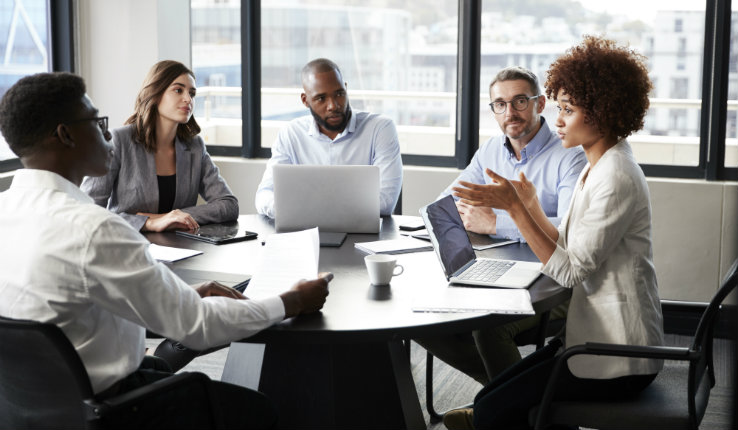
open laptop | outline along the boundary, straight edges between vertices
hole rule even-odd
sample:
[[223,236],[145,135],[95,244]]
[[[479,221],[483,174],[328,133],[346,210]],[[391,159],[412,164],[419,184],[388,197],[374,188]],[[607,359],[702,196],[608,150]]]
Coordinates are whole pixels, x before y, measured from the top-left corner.
[[454,284],[509,288],[526,288],[540,275],[541,263],[535,262],[482,258],[477,258],[453,199],[450,195],[419,209],[435,251],[438,256],[448,281]]
[[380,228],[380,183],[378,166],[354,165],[333,166],[329,165],[300,165],[278,164],[273,167],[275,228],[277,232],[293,231],[316,227],[322,231],[352,233],[378,233]]

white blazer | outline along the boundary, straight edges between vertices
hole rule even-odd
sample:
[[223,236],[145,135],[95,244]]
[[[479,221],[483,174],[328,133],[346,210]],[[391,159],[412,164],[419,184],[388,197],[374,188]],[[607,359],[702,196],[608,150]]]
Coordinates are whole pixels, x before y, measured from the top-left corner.
[[[593,169],[588,163],[578,179],[568,212],[559,227],[559,237],[556,250],[542,271],[562,285],[573,289],[566,324],[566,347],[591,342],[644,345],[663,345],[663,322],[652,255],[651,212],[649,193],[644,174],[635,160],[628,142],[623,140],[604,153]],[[574,375],[581,378],[606,379],[629,375],[658,373],[664,363],[660,360],[587,356],[582,355],[570,358],[568,365]]]

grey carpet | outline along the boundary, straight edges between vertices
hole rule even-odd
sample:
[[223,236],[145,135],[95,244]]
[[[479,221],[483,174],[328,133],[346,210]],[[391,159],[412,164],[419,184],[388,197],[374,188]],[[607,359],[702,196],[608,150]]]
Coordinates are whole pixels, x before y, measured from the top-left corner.
[[[716,385],[712,390],[707,411],[700,428],[706,430],[730,430],[732,415],[732,384],[736,361],[729,341],[718,339],[715,343]],[[434,409],[441,411],[470,403],[481,387],[477,382],[447,365],[439,360],[434,360]],[[442,430],[446,428],[442,423],[430,424],[425,405],[425,350],[413,342],[411,350],[411,367],[420,401],[429,430]],[[220,379],[229,348],[225,349],[197,358],[182,370],[185,371],[199,371],[216,380]],[[667,335],[666,344],[676,346],[687,346],[691,338],[685,336]],[[667,362],[668,371],[682,371],[683,363]],[[147,339],[147,347],[154,347],[158,344],[157,340]],[[533,350],[532,346],[521,348],[522,355],[526,355]]]

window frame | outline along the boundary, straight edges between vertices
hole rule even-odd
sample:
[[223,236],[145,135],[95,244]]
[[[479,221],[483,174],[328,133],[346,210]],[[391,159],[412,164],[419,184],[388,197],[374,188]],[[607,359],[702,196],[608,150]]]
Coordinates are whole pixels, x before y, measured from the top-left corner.
[[[731,20],[731,0],[705,1],[705,30],[703,64],[702,100],[700,126],[699,160],[696,166],[640,164],[644,172],[648,177],[690,178],[710,180],[738,180],[738,168],[725,166],[728,78]],[[404,165],[466,168],[479,146],[479,123],[480,41],[482,0],[458,0],[458,11],[457,95],[456,106],[457,118],[455,138],[455,157],[402,154]],[[272,150],[261,146],[261,72],[260,1],[241,0],[242,80],[243,84],[242,111],[248,115],[242,116],[243,147],[209,146],[209,152],[214,155],[242,156],[248,158],[269,158]]]
[[[48,11],[47,22],[49,38],[49,62],[51,71],[74,72],[74,11],[73,0],[47,0],[46,2]],[[0,161],[0,173],[3,173],[23,168],[19,158],[13,158]]]

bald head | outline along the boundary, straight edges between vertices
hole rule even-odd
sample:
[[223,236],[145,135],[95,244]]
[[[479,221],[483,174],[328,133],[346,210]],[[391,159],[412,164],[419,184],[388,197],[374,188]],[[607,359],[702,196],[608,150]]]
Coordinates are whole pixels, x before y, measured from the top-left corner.
[[339,81],[343,81],[342,73],[337,65],[331,60],[324,58],[319,58],[311,61],[304,66],[301,73],[301,79],[303,87],[308,87],[311,81],[317,73],[318,74],[328,72],[335,72],[338,77]]

